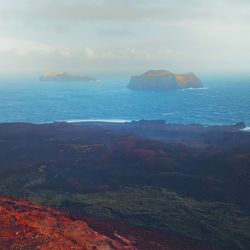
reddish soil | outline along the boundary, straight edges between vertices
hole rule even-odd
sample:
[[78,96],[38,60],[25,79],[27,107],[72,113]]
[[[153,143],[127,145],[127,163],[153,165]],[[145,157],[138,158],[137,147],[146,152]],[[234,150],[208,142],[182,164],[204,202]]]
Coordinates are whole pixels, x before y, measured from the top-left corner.
[[142,228],[134,227],[118,222],[86,216],[80,218],[72,216],[65,212],[58,211],[50,208],[46,208],[25,200],[21,200],[3,197],[0,197],[0,250],[33,250],[37,249],[44,250],[111,250],[187,250],[219,250],[219,248],[180,237],[147,230]]
[[83,220],[74,220],[67,215],[66,213],[43,207],[27,201],[0,197],[0,250],[33,250],[37,249],[44,250],[68,250],[72,249],[77,250],[109,250],[113,249],[120,250],[137,250],[128,239],[117,234],[117,240],[112,239],[102,234],[95,231]]

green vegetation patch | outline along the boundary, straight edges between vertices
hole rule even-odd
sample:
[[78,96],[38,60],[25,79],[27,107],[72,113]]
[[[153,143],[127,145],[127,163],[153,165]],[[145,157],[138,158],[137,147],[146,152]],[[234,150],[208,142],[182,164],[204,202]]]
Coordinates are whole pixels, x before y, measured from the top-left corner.
[[250,249],[250,216],[239,210],[230,204],[218,202],[203,202],[178,195],[163,188],[147,187],[122,187],[119,191],[82,195],[84,194],[53,193],[49,191],[45,191],[37,193],[29,193],[27,198],[45,205],[77,213],[85,212],[98,217],[117,219],[133,225],[169,232],[183,236],[225,246],[229,249]]

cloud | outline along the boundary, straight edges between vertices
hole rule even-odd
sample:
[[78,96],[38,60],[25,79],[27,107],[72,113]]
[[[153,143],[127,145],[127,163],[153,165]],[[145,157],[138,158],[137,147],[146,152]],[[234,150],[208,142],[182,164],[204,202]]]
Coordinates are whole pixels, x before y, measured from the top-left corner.
[[51,45],[52,44],[41,43],[29,40],[25,40],[13,38],[0,38],[0,54],[7,53],[18,56],[24,56],[37,55],[44,56],[53,57],[53,55],[57,56],[68,57],[77,57],[81,58],[85,61],[118,61],[127,60],[125,61],[134,60],[153,60],[151,61],[159,60],[163,60],[167,58],[179,56],[181,54],[177,51],[167,48],[148,49],[136,47],[121,47],[110,49],[91,48],[87,46],[82,48],[75,48],[75,49],[57,46]]
[[[237,11],[243,11],[250,6],[249,1],[245,0],[238,1],[234,0],[210,0],[209,2],[206,0],[157,0],[153,1],[147,0],[139,0],[135,1],[129,0],[94,0],[90,1],[82,0],[60,1],[53,0],[49,1],[44,1],[40,3],[28,1],[29,5],[20,10],[20,14],[37,18],[47,19],[55,21],[60,21],[83,22],[88,20],[105,21],[114,21],[131,22],[143,20],[161,20],[170,21],[187,20],[218,18],[232,15],[237,16]],[[232,11],[236,11],[233,14]]]
[[0,0],[0,59],[3,66],[21,68],[38,67],[73,68],[86,68],[98,71],[104,69],[115,70],[118,66],[132,70],[136,68],[156,65],[162,68],[166,65],[174,68],[178,71],[178,67],[191,67],[187,70],[215,68],[220,69],[229,63],[237,68],[248,67],[250,55],[249,45],[250,41],[250,0],[244,0],[149,0],[45,0],[41,1],[27,0]]
[[99,35],[104,36],[102,35],[107,36],[115,36],[113,37],[117,36],[121,37],[122,36],[132,36],[134,34],[131,30],[123,28],[106,28],[102,29],[98,31]]
[[88,47],[84,49],[83,56],[84,60],[89,61],[100,61],[107,62],[114,61],[112,62],[125,61],[138,61],[142,60],[153,61],[158,61],[167,60],[175,58],[182,56],[180,52],[165,48],[166,49],[152,49],[128,48],[124,48],[119,50],[111,49],[103,51],[97,49],[95,50]]
[[36,42],[28,40],[24,40],[13,38],[0,38],[0,53],[10,53],[14,55],[22,56],[26,56],[31,54],[50,55],[54,53],[63,56],[70,56],[72,53],[71,49],[67,48],[53,46],[48,44]]
[[83,58],[86,60],[91,60],[96,59],[97,56],[93,49],[92,49],[88,47],[86,47],[85,49],[84,47],[83,54]]
[[[209,18],[213,16],[219,16],[221,10],[225,7],[232,5],[232,4],[237,7],[241,6],[232,0],[227,2],[226,0],[211,0],[208,2],[204,0],[191,0],[187,1],[181,0],[158,0],[154,1],[146,0],[139,0],[135,1],[129,0],[96,0],[90,1],[82,0],[60,1],[56,0],[37,2],[27,0],[22,2],[21,6],[17,8],[15,5],[6,7],[1,11],[4,18],[15,17],[24,19],[27,18],[33,18],[34,23],[35,22],[40,19],[54,21],[63,21],[78,22],[90,20],[103,21],[123,21],[130,22],[142,20],[175,20],[203,18]],[[242,5],[246,5],[248,1],[240,1]]]

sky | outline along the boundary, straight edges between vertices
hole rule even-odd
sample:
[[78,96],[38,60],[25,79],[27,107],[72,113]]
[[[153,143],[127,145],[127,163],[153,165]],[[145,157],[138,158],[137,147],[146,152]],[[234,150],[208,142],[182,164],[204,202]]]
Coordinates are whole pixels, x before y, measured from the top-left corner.
[[0,74],[41,74],[46,71],[54,70],[85,75],[118,74],[142,73],[149,69],[166,69],[178,73],[190,72],[207,73],[248,72],[250,68],[250,0],[115,0],[45,0],[41,1],[33,0],[0,0]]

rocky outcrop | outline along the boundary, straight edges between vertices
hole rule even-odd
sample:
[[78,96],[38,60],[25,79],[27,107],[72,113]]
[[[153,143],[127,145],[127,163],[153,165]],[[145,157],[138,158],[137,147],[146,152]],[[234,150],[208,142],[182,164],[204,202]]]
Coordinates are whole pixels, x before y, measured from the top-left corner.
[[40,78],[41,81],[74,81],[91,82],[97,82],[97,80],[95,78],[83,76],[76,75],[72,75],[65,72],[62,72],[50,71],[48,72],[47,72],[43,75]]
[[2,197],[0,197],[0,246],[1,250],[17,249],[22,250],[30,250],[34,249],[49,250],[61,250],[65,249],[80,250],[105,250],[136,250],[129,241],[123,237],[117,237],[117,240],[112,239],[93,230],[85,221],[72,219],[65,213],[52,209],[46,208],[24,200],[19,200]]
[[143,74],[138,76],[132,76],[130,82],[128,86],[128,88],[135,90],[167,90],[176,89],[195,88],[199,88],[203,87],[201,80],[193,73],[181,74],[175,74],[169,71],[163,70],[150,70]]

